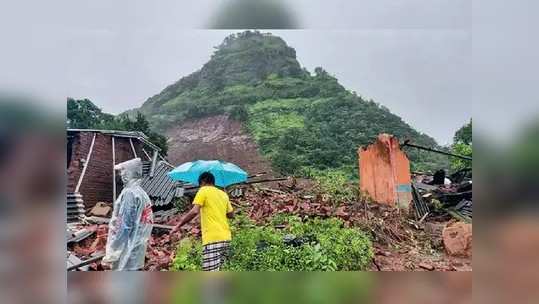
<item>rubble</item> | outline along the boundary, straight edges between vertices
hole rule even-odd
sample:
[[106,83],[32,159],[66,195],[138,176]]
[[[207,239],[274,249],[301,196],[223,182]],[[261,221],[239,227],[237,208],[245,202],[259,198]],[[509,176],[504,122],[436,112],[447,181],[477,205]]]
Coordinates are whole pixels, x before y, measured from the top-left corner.
[[91,235],[96,231],[94,230],[93,230],[85,228],[80,229],[76,229],[72,227],[68,227],[66,230],[66,234],[67,240],[66,239],[67,244],[80,242],[81,241],[85,239]]
[[[272,217],[279,214],[295,215],[304,219],[315,217],[327,218],[334,217],[341,219],[346,227],[356,227],[370,234],[373,241],[375,255],[371,270],[397,271],[418,270],[431,270],[450,271],[471,269],[471,259],[465,255],[449,255],[444,252],[443,232],[447,233],[460,226],[456,224],[450,225],[451,229],[443,229],[450,218],[437,215],[431,204],[432,198],[439,197],[439,186],[426,185],[433,188],[426,192],[418,187],[418,193],[429,206],[433,214],[423,218],[423,221],[410,219],[404,210],[387,205],[373,203],[362,199],[354,202],[337,204],[324,199],[310,187],[291,186],[292,181],[279,183],[275,187],[261,186],[255,184],[237,185],[234,191],[241,192],[240,196],[231,198],[231,202],[239,212],[246,215],[259,225],[270,225]],[[172,263],[178,242],[177,237],[169,234],[170,228],[178,222],[180,214],[168,210],[160,213],[160,224],[155,224],[146,254],[145,270],[153,271],[168,270]],[[95,232],[83,240],[68,245],[68,250],[84,261],[97,256],[103,252],[107,236],[108,218],[94,216],[87,217],[85,223],[78,224],[75,229],[82,229]],[[200,239],[199,223],[194,221],[183,228],[182,235]],[[88,265],[88,270],[100,270],[99,261]],[[447,245],[452,246],[448,253],[455,252],[457,241]],[[447,189],[457,189],[458,184]]]
[[155,211],[153,214],[155,223],[164,223],[169,221],[173,218],[177,216],[180,212],[181,211],[176,208],[171,208],[167,210],[163,210]]
[[82,266],[78,266],[82,264],[82,260],[80,259],[72,253],[71,252],[67,252],[66,261],[67,259],[67,268],[68,270],[72,268],[77,267],[74,269],[80,269],[78,270],[86,271],[88,270],[88,266],[86,265]]
[[437,215],[444,214],[448,214],[461,221],[468,222],[472,222],[472,211],[473,207],[472,194],[472,182],[469,176],[463,173],[462,169],[449,177],[455,179],[448,183],[438,185],[434,185],[435,177],[424,174],[414,176],[412,184],[414,204],[414,210],[417,219],[424,212],[426,207],[432,213]]
[[443,240],[442,235],[444,227],[444,224],[433,222],[429,222],[425,224],[424,229],[425,233],[426,233],[430,240],[430,242],[433,248],[441,248],[443,245]]

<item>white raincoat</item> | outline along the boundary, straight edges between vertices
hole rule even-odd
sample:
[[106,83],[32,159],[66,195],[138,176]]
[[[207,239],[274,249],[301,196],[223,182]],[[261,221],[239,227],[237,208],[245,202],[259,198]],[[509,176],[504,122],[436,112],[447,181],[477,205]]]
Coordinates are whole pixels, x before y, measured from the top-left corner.
[[116,165],[114,169],[120,171],[120,175],[124,184],[124,188],[115,202],[113,206],[113,213],[109,225],[108,237],[106,247],[106,254],[102,261],[112,264],[111,270],[137,270],[143,268],[147,244],[151,233],[153,222],[153,216],[150,199],[145,191],[140,187],[140,183],[142,176],[142,163],[139,157]]

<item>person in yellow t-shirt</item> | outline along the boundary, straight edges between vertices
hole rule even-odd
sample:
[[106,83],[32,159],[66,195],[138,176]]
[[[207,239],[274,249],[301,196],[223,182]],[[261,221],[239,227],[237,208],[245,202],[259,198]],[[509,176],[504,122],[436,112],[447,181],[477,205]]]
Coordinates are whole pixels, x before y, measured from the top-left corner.
[[[219,271],[225,260],[231,239],[231,233],[228,222],[228,218],[233,218],[233,209],[228,196],[225,192],[215,187],[215,178],[210,172],[203,172],[198,179],[200,187],[193,201],[193,208],[186,214],[182,218],[172,231],[172,234],[179,232],[181,227],[200,214],[200,218],[203,247],[203,263],[202,267],[204,271]],[[181,234],[177,236],[181,239]]]

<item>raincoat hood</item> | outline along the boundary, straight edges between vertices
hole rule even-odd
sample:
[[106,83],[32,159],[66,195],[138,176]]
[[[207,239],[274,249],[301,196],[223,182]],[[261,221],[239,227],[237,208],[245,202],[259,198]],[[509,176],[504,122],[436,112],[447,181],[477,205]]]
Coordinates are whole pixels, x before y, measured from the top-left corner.
[[141,179],[142,177],[142,162],[140,158],[136,158],[120,163],[114,166],[115,170],[119,171],[120,175],[125,186],[127,186]]

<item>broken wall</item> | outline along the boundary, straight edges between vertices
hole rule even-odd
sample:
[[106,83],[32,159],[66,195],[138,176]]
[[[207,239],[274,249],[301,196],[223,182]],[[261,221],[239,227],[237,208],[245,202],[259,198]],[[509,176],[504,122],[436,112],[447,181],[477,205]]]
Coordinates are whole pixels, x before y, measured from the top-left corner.
[[366,147],[362,147],[358,149],[359,165],[360,190],[369,195],[375,201],[380,203],[403,208],[408,208],[412,200],[410,166],[409,161],[405,153],[401,151],[399,142],[397,138],[388,134],[380,134],[374,143]]

